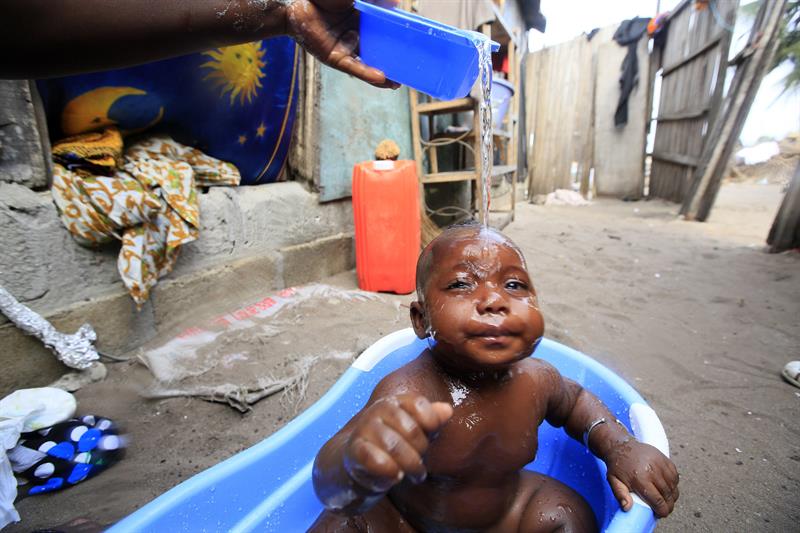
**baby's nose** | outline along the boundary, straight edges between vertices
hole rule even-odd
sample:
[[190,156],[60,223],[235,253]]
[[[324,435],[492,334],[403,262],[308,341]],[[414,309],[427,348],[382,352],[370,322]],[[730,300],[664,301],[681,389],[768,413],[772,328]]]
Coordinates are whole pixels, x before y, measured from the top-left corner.
[[481,313],[498,313],[508,311],[506,299],[503,294],[495,288],[491,287],[484,288],[484,290],[481,298],[478,303],[478,311]]

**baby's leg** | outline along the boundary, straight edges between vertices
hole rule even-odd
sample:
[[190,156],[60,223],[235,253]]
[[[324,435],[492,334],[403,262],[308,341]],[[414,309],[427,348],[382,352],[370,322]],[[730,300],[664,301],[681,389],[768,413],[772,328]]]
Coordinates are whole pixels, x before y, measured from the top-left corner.
[[501,522],[490,531],[497,533],[512,531],[524,531],[528,533],[560,532],[567,533],[581,533],[596,532],[598,528],[594,514],[587,502],[574,490],[557,480],[541,474],[523,470],[518,491],[510,510]]
[[388,498],[384,497],[364,514],[351,517],[325,510],[308,530],[311,533],[330,533],[347,532],[370,533],[376,532],[397,533],[417,533],[404,519]]

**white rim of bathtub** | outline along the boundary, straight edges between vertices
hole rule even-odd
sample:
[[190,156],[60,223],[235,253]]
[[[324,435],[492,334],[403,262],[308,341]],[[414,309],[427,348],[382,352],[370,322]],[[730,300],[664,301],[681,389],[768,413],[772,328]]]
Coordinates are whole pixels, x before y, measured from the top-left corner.
[[418,338],[411,327],[409,327],[387,335],[377,341],[364,351],[350,366],[364,372],[369,372],[381,361],[391,353],[398,349],[413,343]]

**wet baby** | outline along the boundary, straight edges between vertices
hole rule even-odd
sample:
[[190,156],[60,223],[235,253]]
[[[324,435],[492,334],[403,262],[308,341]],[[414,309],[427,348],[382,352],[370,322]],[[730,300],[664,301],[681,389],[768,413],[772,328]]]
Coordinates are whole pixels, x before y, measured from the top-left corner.
[[633,506],[631,491],[642,497],[660,517],[670,514],[678,497],[678,474],[672,462],[652,446],[637,442],[594,395],[560,374],[551,364],[529,356],[544,333],[544,325],[525,260],[517,246],[499,232],[477,225],[450,227],[422,251],[417,266],[417,301],[411,305],[411,320],[417,336],[428,341],[428,348],[414,360],[384,378],[374,390],[366,406],[323,446],[314,463],[313,480],[317,495],[327,507],[310,531],[409,531],[584,532],[598,529],[592,510],[579,494],[555,479],[523,469],[537,455],[537,427],[545,420],[580,441],[588,442],[588,448],[608,465],[608,481],[623,510]]

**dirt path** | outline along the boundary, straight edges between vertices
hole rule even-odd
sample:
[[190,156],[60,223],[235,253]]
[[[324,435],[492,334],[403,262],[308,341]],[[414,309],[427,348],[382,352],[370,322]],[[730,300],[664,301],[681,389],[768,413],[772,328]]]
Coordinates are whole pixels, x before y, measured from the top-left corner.
[[[796,495],[800,493],[800,391],[783,382],[778,374],[785,362],[800,355],[800,254],[764,254],[762,244],[781,194],[775,185],[733,184],[724,186],[710,223],[699,224],[677,221],[675,205],[657,202],[600,201],[586,208],[518,206],[517,220],[506,230],[527,256],[541,299],[549,336],[592,355],[630,381],[656,409],[667,430],[675,460],[681,472],[681,499],[676,512],[659,526],[659,531],[791,531],[800,521]],[[299,406],[275,396],[261,402],[246,416],[226,406],[192,399],[144,400],[139,395],[151,379],[143,366],[129,362],[112,367],[109,379],[78,393],[80,414],[96,412],[123,422],[132,438],[126,459],[99,477],[60,493],[23,500],[18,507],[25,521],[7,531],[28,531],[85,516],[102,523],[112,523],[184,479],[261,440],[324,392],[347,365],[345,360],[323,361],[312,374],[305,399]],[[392,302],[376,315],[375,305],[348,308],[346,315],[354,324],[366,319],[382,321],[375,337],[406,326],[404,305],[410,297],[386,297]],[[330,329],[329,318],[306,313],[297,327],[307,332]],[[326,282],[349,288],[356,286],[353,272]],[[195,325],[199,317],[187,317],[187,326]],[[362,336],[354,350],[370,339]],[[342,336],[350,335],[346,327],[339,326]]]
[[595,357],[630,381],[655,408],[666,428],[674,459],[681,472],[681,498],[677,511],[660,525],[659,531],[792,531],[800,521],[796,495],[800,492],[800,391],[782,381],[778,373],[788,360],[800,358],[800,254],[769,255],[763,252],[763,242],[780,198],[779,187],[738,184],[724,187],[709,224],[689,223],[675,219],[676,207],[659,202],[634,203],[600,202],[589,208],[524,208],[508,232],[524,249],[542,297],[548,335]]

